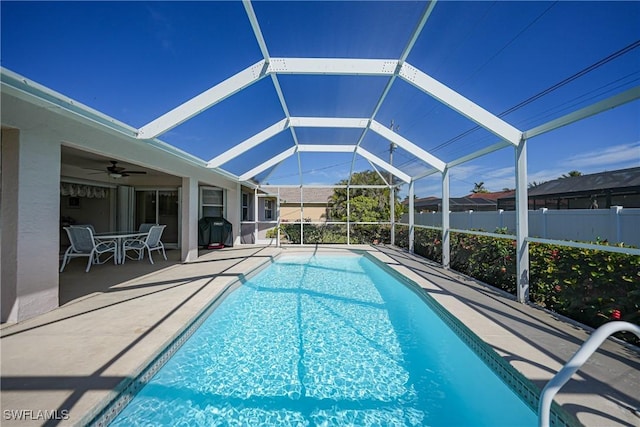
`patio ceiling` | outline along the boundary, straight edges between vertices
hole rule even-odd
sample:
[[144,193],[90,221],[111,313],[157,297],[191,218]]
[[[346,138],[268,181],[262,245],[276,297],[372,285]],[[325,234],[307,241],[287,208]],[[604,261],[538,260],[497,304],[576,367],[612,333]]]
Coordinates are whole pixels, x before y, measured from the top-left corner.
[[[67,146],[61,146],[61,175],[63,181],[81,180],[83,182],[114,186],[119,185],[154,185],[179,186],[182,178],[147,167],[122,159],[111,157],[107,157],[88,151]],[[106,169],[111,165],[111,161],[117,161],[117,166],[129,170],[144,172],[144,174],[132,174],[128,176],[114,176]]]

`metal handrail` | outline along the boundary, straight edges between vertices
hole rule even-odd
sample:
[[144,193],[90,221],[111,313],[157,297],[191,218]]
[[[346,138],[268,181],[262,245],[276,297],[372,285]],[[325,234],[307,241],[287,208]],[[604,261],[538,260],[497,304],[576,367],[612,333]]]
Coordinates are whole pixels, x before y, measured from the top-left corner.
[[593,334],[589,337],[572,357],[564,366],[546,385],[541,393],[538,410],[540,427],[548,427],[550,422],[550,411],[553,398],[559,390],[571,377],[588,359],[610,335],[618,332],[625,331],[632,332],[640,338],[640,326],[627,322],[616,321],[606,323],[593,332]]

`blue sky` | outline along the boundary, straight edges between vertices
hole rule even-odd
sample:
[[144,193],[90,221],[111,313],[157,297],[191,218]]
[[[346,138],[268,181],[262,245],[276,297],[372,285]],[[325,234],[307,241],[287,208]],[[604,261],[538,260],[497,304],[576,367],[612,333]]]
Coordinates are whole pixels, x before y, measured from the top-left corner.
[[[141,126],[263,58],[242,5],[239,1],[200,2],[1,2],[1,58],[2,66],[135,127]],[[439,1],[409,56],[408,62],[496,115],[557,84],[640,39],[640,2],[487,2]],[[271,57],[398,58],[425,6],[425,2],[345,1],[300,2],[258,1],[253,4]],[[640,101],[634,102],[528,141],[529,181],[546,181],[575,169],[585,173],[640,166]],[[266,78],[159,137],[163,140],[207,161],[285,117],[271,79]],[[447,162],[498,141],[496,137],[484,129],[474,130],[475,124],[402,80],[397,78],[375,119],[383,124],[399,124],[398,133]],[[522,131],[638,85],[640,78],[640,47],[636,47],[503,117],[506,121]],[[384,77],[280,75],[279,80],[290,113],[295,116],[370,117],[388,79]],[[514,187],[513,149],[507,148],[451,169],[451,195],[464,196],[481,180],[490,191]],[[351,166],[351,154],[301,154],[304,184],[331,184],[346,178]],[[238,175],[294,144],[290,132],[285,132],[223,166]],[[301,144],[353,144],[360,138],[360,130],[297,129]],[[270,184],[300,184],[297,156],[281,164],[268,178]],[[428,167],[399,149],[394,152],[394,164],[412,175]],[[362,147],[388,160],[388,143],[368,131]],[[417,196],[441,195],[438,175],[416,182]],[[367,161],[357,160],[355,170],[371,169]]]

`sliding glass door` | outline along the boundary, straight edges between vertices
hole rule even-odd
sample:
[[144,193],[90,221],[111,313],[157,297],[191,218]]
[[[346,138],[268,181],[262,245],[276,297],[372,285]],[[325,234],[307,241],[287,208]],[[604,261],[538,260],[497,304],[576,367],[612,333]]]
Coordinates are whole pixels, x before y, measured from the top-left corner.
[[149,189],[145,190],[136,190],[136,228],[143,223],[156,223],[166,225],[162,238],[163,243],[177,246],[179,239],[179,194],[177,189]]

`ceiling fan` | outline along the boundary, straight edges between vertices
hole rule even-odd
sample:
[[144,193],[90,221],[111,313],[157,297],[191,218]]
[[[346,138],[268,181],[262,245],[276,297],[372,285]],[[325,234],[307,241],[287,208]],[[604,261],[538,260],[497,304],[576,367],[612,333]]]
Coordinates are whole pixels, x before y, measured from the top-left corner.
[[117,178],[126,177],[132,174],[146,174],[146,171],[140,171],[126,170],[126,168],[117,166],[117,161],[110,160],[111,166],[108,166],[106,169],[109,174],[109,176],[113,178]]

